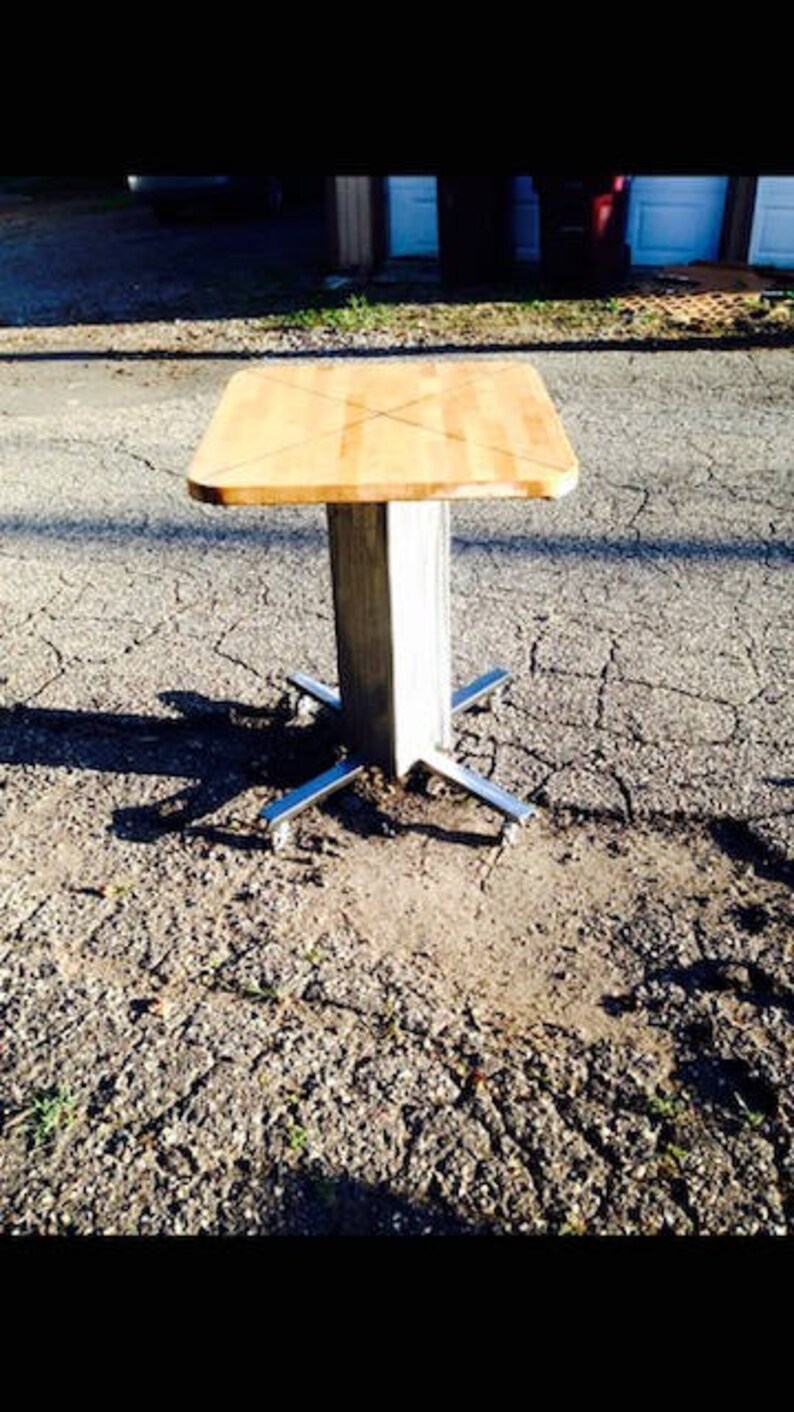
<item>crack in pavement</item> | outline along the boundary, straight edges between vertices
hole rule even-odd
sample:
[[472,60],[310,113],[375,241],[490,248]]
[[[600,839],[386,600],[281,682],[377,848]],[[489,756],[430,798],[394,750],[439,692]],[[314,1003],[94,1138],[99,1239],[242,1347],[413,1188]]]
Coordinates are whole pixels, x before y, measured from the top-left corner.
[[172,481],[184,481],[185,475],[183,470],[173,470],[165,466],[157,465],[141,453],[133,450],[123,443],[119,443],[112,449],[118,454],[126,455],[131,459],[144,467],[159,477],[164,476]]
[[56,661],[56,671],[34,690],[19,698],[20,704],[26,705],[36,700],[51,685],[65,676],[67,670],[63,655],[58,647],[36,631],[34,635],[45,646],[51,651]]
[[610,681],[610,669],[617,671],[617,661],[619,646],[617,639],[613,638],[610,647],[609,654],[599,674],[599,687],[595,710],[594,729],[599,730],[604,730],[605,700],[607,687]]
[[222,646],[223,642],[240,626],[250,620],[250,614],[243,614],[230,625],[222,630],[221,634],[211,645],[212,651],[218,656],[245,669],[253,675],[260,681],[264,679],[263,674],[246,660],[227,651]]

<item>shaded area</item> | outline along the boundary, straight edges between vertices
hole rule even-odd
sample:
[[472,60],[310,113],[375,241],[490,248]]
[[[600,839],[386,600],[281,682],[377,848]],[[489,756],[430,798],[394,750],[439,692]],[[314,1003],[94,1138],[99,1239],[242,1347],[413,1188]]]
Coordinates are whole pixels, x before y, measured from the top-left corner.
[[[789,1226],[794,1217],[788,1101],[789,1081],[786,1038],[794,1015],[794,996],[787,961],[790,909],[784,900],[773,896],[765,903],[755,900],[730,905],[717,920],[718,930],[704,926],[699,915],[674,914],[666,904],[650,911],[646,902],[621,927],[621,937],[642,964],[642,979],[623,994],[602,996],[602,1006],[613,1017],[638,1013],[672,1040],[674,1061],[666,1084],[643,1102],[656,1136],[655,1151],[674,1200],[687,1212],[697,1233],[702,1224],[699,1206],[711,1153],[731,1150],[740,1154],[739,1186],[750,1185],[745,1162],[755,1163],[764,1150],[770,1156],[783,1212]],[[750,937],[764,939],[753,948]]]
[[[332,722],[324,711],[308,726],[294,723],[290,695],[285,693],[274,708],[259,708],[237,702],[212,701],[195,692],[162,692],[160,700],[180,713],[181,719],[18,706],[0,712],[0,759],[3,763],[185,778],[188,784],[154,803],[114,811],[113,830],[121,837],[140,842],[153,842],[163,833],[182,829],[226,804],[254,784],[287,791],[332,762],[336,738]],[[245,847],[261,847],[265,841],[254,834],[243,838],[224,832],[223,841]]]
[[761,1076],[753,1072],[747,1062],[741,1059],[710,1054],[703,1057],[697,1057],[680,1064],[676,1076],[701,1103],[718,1109],[723,1121],[744,1125],[749,1120],[753,1126],[759,1127],[766,1120],[774,1120],[778,1111],[778,1099],[774,1088]]
[[[759,964],[749,961],[741,962],[704,958],[687,966],[672,966],[653,974],[652,979],[666,986],[680,986],[688,995],[703,992],[734,992],[743,1002],[750,1003],[760,1010],[775,1007],[794,1017],[794,994],[778,982]],[[698,1033],[689,1037],[697,1042],[705,1037]],[[745,925],[740,913],[736,918],[740,925]]]
[[[404,834],[415,833],[443,842],[473,848],[493,848],[500,837],[488,823],[491,812],[483,805],[485,822],[483,832],[466,829],[447,828],[431,822],[422,823],[398,821],[383,808],[376,799],[350,790],[345,790],[329,798],[323,806],[326,813],[341,823],[347,831],[362,837],[382,836],[391,837]],[[406,792],[430,799],[428,784],[432,776],[421,766],[416,766],[401,785]],[[453,788],[444,784],[443,789]]]
[[[505,279],[451,289],[440,283],[438,261],[390,260],[369,278],[334,278],[333,285],[323,282],[331,264],[323,177],[283,177],[284,200],[279,212],[265,215],[255,201],[193,199],[172,209],[181,219],[160,221],[149,206],[132,200],[122,174],[109,178],[0,179],[0,325],[35,328],[183,320],[272,319],[283,329],[309,335],[314,328],[345,338],[376,329],[381,337],[398,320],[400,305],[410,304],[432,317],[436,305],[462,310],[489,307],[498,325],[500,305],[511,311],[503,334],[491,348],[561,346],[596,347],[603,338],[612,347],[721,345],[720,323],[734,346],[794,339],[794,327],[760,299],[719,310],[719,294],[692,291],[693,279],[671,272],[632,271],[619,298],[563,298],[543,280],[538,266],[519,264]],[[513,345],[510,319],[515,315],[538,322],[543,334]],[[430,332],[437,351],[453,351],[456,343],[444,341],[443,325]],[[676,308],[683,303],[689,312],[680,317]]]
[[[677,991],[679,1003],[713,993],[731,993],[744,1003],[751,1004],[759,1012],[772,1009],[780,1011],[790,1019],[794,1017],[794,991],[775,977],[765,966],[752,960],[718,959],[704,957],[688,964],[671,964],[656,968],[648,968],[640,985],[622,995],[605,995],[602,1000],[604,1011],[615,1017],[635,1012],[644,1007],[650,1010],[659,1010],[666,992]],[[713,1039],[711,1020],[700,1018],[684,1026],[683,1037],[701,1056]],[[741,909],[734,909],[734,920],[742,929],[746,929],[746,922]]]
[[[123,775],[183,777],[188,783],[153,803],[114,809],[111,825],[117,836],[133,842],[154,843],[162,834],[181,830],[233,848],[256,851],[266,846],[266,834],[257,830],[255,810],[244,830],[197,823],[252,787],[262,787],[262,806],[271,792],[286,793],[327,769],[339,753],[339,719],[336,713],[318,707],[313,719],[304,725],[294,718],[293,694],[287,691],[272,708],[209,699],[191,691],[162,692],[158,699],[181,714],[176,719],[16,705],[0,711],[0,764],[108,771]],[[318,805],[347,830],[364,837],[413,832],[473,847],[494,847],[494,829],[486,823],[482,832],[444,828],[433,823],[399,823],[382,807],[372,793],[357,794],[351,786]],[[409,792],[425,793],[425,773],[418,768],[405,783]]]
[[0,245],[5,257],[0,268],[0,325],[39,327],[89,323],[135,323],[159,319],[243,317],[305,305],[321,277],[326,261],[325,211],[322,196],[287,200],[280,215],[247,214],[234,207],[196,207],[191,219],[162,224],[148,207],[133,202],[120,182],[119,189],[73,199],[46,197],[0,210]]
[[236,1165],[240,1174],[225,1202],[212,1234],[358,1235],[362,1236],[485,1235],[497,1232],[485,1222],[473,1224],[462,1219],[437,1192],[424,1204],[414,1203],[396,1193],[386,1184],[370,1185],[318,1163],[309,1163],[295,1170],[255,1174],[249,1161],[239,1158]]
[[[794,561],[794,544],[777,540],[737,539],[729,540],[653,537],[590,537],[575,534],[541,535],[475,535],[457,532],[452,536],[455,553],[483,552],[546,559],[601,559],[612,562],[659,559],[685,561],[755,562],[769,565]],[[0,517],[0,535],[49,540],[107,540],[119,543],[139,539],[143,533],[148,541],[191,544],[199,542],[206,546],[213,541],[272,545],[282,543],[293,549],[316,549],[327,543],[323,528],[273,527],[258,507],[243,507],[257,516],[249,520],[239,519],[240,507],[235,507],[235,517],[224,520],[204,513],[196,524],[178,520],[144,523],[85,517],[45,520],[33,515],[13,514]],[[219,513],[226,507],[215,507]]]
[[619,336],[566,338],[557,336],[504,340],[434,340],[372,348],[329,343],[297,349],[252,349],[251,345],[217,349],[207,344],[199,350],[193,348],[97,349],[0,351],[0,363],[115,361],[164,361],[209,362],[246,359],[279,361],[354,358],[395,358],[488,354],[625,352],[639,353],[735,350],[794,346],[793,328],[772,333],[755,329],[739,334],[698,335],[630,337]]
[[[735,861],[749,863],[757,874],[774,882],[779,882],[794,888],[794,864],[783,856],[777,856],[757,838],[749,824],[739,820],[717,820],[712,823],[711,832],[713,839],[724,852]],[[752,925],[744,929],[752,930]]]
[[593,539],[577,535],[542,536],[536,535],[487,536],[477,537],[464,534],[454,536],[454,546],[459,551],[482,550],[531,557],[568,558],[594,558],[612,561],[637,560],[652,560],[760,562],[768,565],[773,560],[789,561],[794,559],[794,544],[776,541],[655,538],[644,536],[640,539],[602,538]]
[[[0,536],[20,535],[26,538],[78,542],[97,540],[123,544],[135,541],[140,545],[141,538],[173,544],[200,545],[206,549],[214,544],[255,542],[260,547],[286,545],[292,551],[315,550],[326,545],[325,529],[314,527],[280,527],[267,523],[273,509],[263,512],[257,507],[235,507],[235,513],[222,521],[217,512],[228,507],[213,507],[212,516],[202,508],[192,523],[181,520],[150,522],[87,517],[46,521],[36,516],[17,515],[0,518]],[[244,519],[246,513],[255,517]]]

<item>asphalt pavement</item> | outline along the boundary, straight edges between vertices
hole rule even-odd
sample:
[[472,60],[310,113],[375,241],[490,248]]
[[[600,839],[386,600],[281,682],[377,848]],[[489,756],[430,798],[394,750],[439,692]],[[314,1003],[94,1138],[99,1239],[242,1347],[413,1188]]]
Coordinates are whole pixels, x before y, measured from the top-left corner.
[[[736,821],[785,854],[792,848],[791,579],[791,353],[787,350],[533,353],[581,460],[581,486],[560,503],[468,503],[453,509],[453,635],[456,677],[462,681],[495,662],[515,672],[511,700],[516,728],[500,773],[509,789],[539,790],[555,804],[613,810],[628,817],[679,817]],[[1,524],[6,597],[4,698],[43,706],[90,704],[158,712],[158,694],[181,686],[257,704],[278,692],[293,667],[334,678],[334,642],[323,512],[309,508],[219,510],[187,500],[183,474],[234,363],[105,360],[9,362],[3,370],[4,491]]]
[[582,464],[579,489],[559,503],[481,502],[453,506],[452,619],[455,681],[504,665],[515,675],[500,699],[460,721],[458,757],[541,808],[515,847],[500,846],[497,819],[451,787],[393,786],[375,776],[298,820],[289,849],[270,854],[255,822],[260,805],[332,761],[334,723],[300,710],[284,679],[295,668],[334,682],[333,611],[322,509],[217,509],[188,499],[184,471],[230,374],[268,351],[255,343],[221,358],[203,349],[201,323],[170,332],[141,320],[123,339],[63,323],[49,339],[35,324],[0,336],[0,753],[3,1038],[0,1054],[0,1227],[20,1233],[787,1232],[794,1214],[791,907],[794,738],[792,627],[792,352],[786,348],[558,349],[526,354],[544,377]]

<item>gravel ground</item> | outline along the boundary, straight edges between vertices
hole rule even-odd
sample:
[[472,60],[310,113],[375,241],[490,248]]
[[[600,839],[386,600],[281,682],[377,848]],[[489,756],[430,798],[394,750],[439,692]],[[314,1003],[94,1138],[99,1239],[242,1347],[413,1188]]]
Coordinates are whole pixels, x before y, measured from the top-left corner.
[[[494,816],[448,787],[417,778],[399,789],[376,775],[301,819],[285,853],[268,853],[253,821],[260,804],[333,759],[332,722],[302,710],[283,682],[294,667],[334,680],[332,618],[323,515],[312,510],[222,512],[188,501],[181,477],[228,375],[272,347],[246,318],[148,320],[132,292],[102,320],[72,323],[62,309],[67,288],[93,319],[110,275],[103,264],[93,285],[86,219],[101,238],[104,215],[81,210],[67,220],[0,226],[0,247],[29,274],[0,288],[8,328],[0,334],[0,800],[2,804],[0,975],[0,1222],[7,1233],[787,1233],[792,1220],[792,929],[794,722],[791,700],[791,354],[789,349],[548,351],[534,355],[583,463],[580,491],[560,504],[454,507],[453,630],[457,681],[500,661],[516,674],[500,700],[460,722],[459,757],[543,807],[519,845],[501,848]],[[156,238],[137,211],[133,225],[155,270]],[[332,351],[381,337],[335,330]],[[311,329],[293,332],[297,351],[318,341]],[[61,283],[49,263],[58,224]]]

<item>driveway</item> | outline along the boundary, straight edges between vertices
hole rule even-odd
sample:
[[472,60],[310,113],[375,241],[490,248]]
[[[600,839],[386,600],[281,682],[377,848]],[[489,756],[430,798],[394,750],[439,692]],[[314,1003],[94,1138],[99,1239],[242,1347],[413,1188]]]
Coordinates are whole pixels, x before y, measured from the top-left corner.
[[315,287],[326,260],[324,213],[316,201],[288,204],[278,217],[194,210],[188,219],[160,222],[147,206],[134,204],[121,193],[99,192],[74,198],[0,199],[0,327],[57,327],[89,324],[138,323],[155,319],[196,318],[207,320],[257,313],[264,299],[272,302],[287,288],[293,293],[306,281]]
[[494,816],[446,786],[395,788],[374,777],[301,819],[286,853],[268,853],[254,824],[260,804],[334,758],[330,722],[300,712],[283,679],[295,667],[334,680],[333,622],[323,516],[313,509],[219,510],[187,500],[183,472],[228,376],[264,348],[204,349],[201,325],[127,324],[124,335],[76,332],[41,291],[30,291],[29,323],[0,335],[0,653],[4,1040],[0,1185],[4,1230],[23,1232],[786,1232],[792,1215],[792,794],[794,787],[791,627],[791,351],[779,349],[533,351],[582,463],[581,488],[559,504],[464,504],[453,507],[453,667],[459,682],[498,662],[516,675],[494,708],[463,718],[459,757],[544,807],[516,847],[498,847]]

